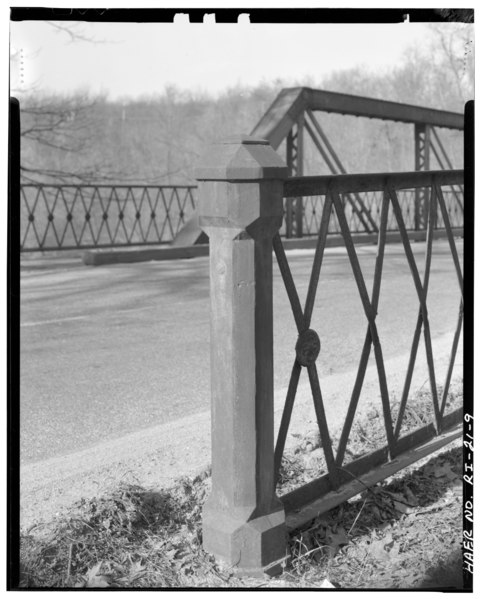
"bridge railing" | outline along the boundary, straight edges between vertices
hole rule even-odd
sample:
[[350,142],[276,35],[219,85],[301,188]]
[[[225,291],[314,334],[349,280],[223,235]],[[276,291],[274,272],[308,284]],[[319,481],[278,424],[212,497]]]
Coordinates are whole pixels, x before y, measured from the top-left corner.
[[[345,214],[350,230],[354,233],[370,233],[378,231],[382,202],[382,192],[369,191],[357,194],[362,198],[364,206],[367,208],[375,227],[366,226],[361,213],[357,212],[351,201],[351,195],[347,193],[341,195],[342,202],[345,208]],[[324,205],[324,196],[311,196],[302,197],[303,209],[303,225],[301,229],[302,237],[318,235],[319,226]],[[444,190],[444,195],[446,207],[452,227],[456,228],[464,226],[463,217],[464,212],[463,201],[463,188],[453,190],[449,188]],[[417,230],[415,220],[415,188],[399,190],[398,197],[406,228],[409,232]],[[398,231],[398,225],[394,217],[390,213],[387,225],[387,231],[391,232]],[[329,224],[329,234],[340,233],[338,220],[335,216]],[[439,230],[445,228],[442,214],[438,208],[438,213],[435,228]],[[281,231],[281,235],[287,237],[287,227],[284,222]]]
[[119,185],[35,185],[21,185],[21,251],[100,248],[165,244],[171,242],[181,227],[194,211],[196,186],[189,185],[163,186]]
[[[463,170],[287,178],[287,167],[266,141],[245,137],[214,145],[197,170],[199,182],[199,221],[210,242],[212,458],[212,491],[203,508],[203,548],[245,573],[278,571],[287,554],[286,533],[304,526],[311,520],[461,435],[462,408],[448,402],[463,324],[463,277],[459,246],[445,203],[445,189],[463,185]],[[321,345],[325,325],[321,316],[320,287],[329,283],[322,270],[331,224],[339,229],[350,265],[355,296],[360,300],[356,316],[365,323],[364,343],[360,345],[358,366],[351,389],[344,384],[338,391],[346,400],[347,409],[341,427],[335,432],[327,420],[326,402],[333,399],[325,393],[319,365],[328,349],[328,341]],[[413,320],[407,367],[398,404],[391,389],[391,375],[386,366],[382,345],[387,342],[376,316],[390,317],[392,308],[380,302],[380,286],[387,284],[384,263],[388,261],[387,243],[390,214],[395,221],[415,293],[410,308]],[[279,486],[286,440],[302,373],[307,376],[319,435],[322,460],[315,479],[280,496]],[[458,302],[452,317],[455,321],[447,370],[442,372],[434,358],[432,340],[437,333],[427,307],[431,307],[434,241],[441,216],[457,285]],[[297,286],[280,232],[285,198],[322,197],[323,201],[308,286]],[[274,425],[273,251],[276,259],[290,304],[296,336],[291,341],[292,368],[277,434]],[[374,193],[380,193],[381,205],[376,237],[377,249],[373,276],[358,257],[348,216],[351,207],[344,201],[346,194]],[[362,391],[369,364],[378,379],[380,435],[372,447],[352,452],[350,443],[356,419],[362,405]],[[425,189],[427,225],[424,245],[412,247],[399,197],[403,190]],[[406,414],[412,403],[412,379],[424,346],[426,363],[421,372],[428,382],[429,392],[422,399],[426,419],[407,426]],[[352,343],[343,320],[337,334],[349,351]],[[306,287],[304,304],[299,297]],[[395,276],[387,282],[395,286]]]
[[[179,230],[194,212],[197,201],[197,187],[193,185],[178,186],[102,185],[38,185],[28,184],[21,186],[21,248],[22,252],[70,249],[83,249],[167,244],[172,242]],[[378,229],[382,202],[382,192],[367,190],[356,194],[372,216],[367,223],[361,212],[357,210],[353,195],[347,191],[342,194],[342,201],[350,230],[359,234],[372,232]],[[324,203],[324,196],[312,193],[295,201],[302,204],[303,226],[298,228],[304,238],[317,235]],[[452,227],[463,227],[463,190],[461,185],[444,189],[445,204]],[[415,188],[399,190],[398,197],[407,231],[415,231]],[[328,229],[330,234],[340,234],[339,221],[333,217]],[[297,193],[298,179],[292,178],[287,185],[288,193]],[[390,214],[387,231],[398,231],[398,225]],[[291,237],[285,218],[279,234],[283,237]],[[435,227],[444,230],[443,217],[439,211]],[[289,197],[284,199],[284,214],[288,209]]]

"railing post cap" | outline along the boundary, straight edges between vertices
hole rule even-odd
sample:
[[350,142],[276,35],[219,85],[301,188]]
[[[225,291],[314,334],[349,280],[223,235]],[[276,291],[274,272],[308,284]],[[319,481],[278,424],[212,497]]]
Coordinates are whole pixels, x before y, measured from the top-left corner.
[[288,175],[288,170],[286,164],[272,148],[267,140],[246,135],[231,136],[212,144],[200,161],[195,171],[195,175],[198,180],[228,181],[286,179]]

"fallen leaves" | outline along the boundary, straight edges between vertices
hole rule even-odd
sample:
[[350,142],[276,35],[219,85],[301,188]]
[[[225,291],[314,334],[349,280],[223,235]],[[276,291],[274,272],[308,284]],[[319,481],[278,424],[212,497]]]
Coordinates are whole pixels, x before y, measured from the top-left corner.
[[76,583],[74,588],[107,588],[111,585],[108,577],[99,573],[102,568],[103,564],[104,563],[100,562],[94,565],[93,567],[89,568],[85,576],[85,581]]
[[[320,571],[339,588],[360,588],[413,589],[425,586],[434,587],[445,579],[437,571],[427,580],[427,574],[442,560],[447,562],[455,546],[455,539],[461,539],[461,480],[459,466],[461,462],[461,448],[457,448],[433,458],[424,466],[396,476],[388,483],[384,482],[363,492],[359,498],[348,502],[317,519],[308,530],[312,551],[306,550],[296,565],[304,576],[310,576],[310,571]],[[452,567],[452,584],[457,584],[461,577],[461,565],[459,573]],[[312,570],[308,570],[305,563],[310,560]]]

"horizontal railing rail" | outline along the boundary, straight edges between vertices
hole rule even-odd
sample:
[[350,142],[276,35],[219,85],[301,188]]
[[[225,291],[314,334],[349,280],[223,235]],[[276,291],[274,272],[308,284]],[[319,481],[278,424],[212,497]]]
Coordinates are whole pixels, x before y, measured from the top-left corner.
[[457,185],[463,182],[463,170],[446,170],[407,172],[353,174],[346,174],[323,176],[313,176],[291,177],[284,182],[284,197],[293,197],[313,195],[325,195],[328,191],[339,193],[353,193],[381,191],[390,186],[398,190],[422,187],[431,187],[434,182],[441,186],[450,185]]

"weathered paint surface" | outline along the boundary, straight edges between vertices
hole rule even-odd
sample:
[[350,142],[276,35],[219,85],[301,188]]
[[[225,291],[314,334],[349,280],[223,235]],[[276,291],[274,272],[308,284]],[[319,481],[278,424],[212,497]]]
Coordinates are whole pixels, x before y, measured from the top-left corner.
[[214,147],[204,159],[198,173],[200,180],[200,222],[210,241],[211,331],[212,491],[203,510],[203,543],[206,550],[244,574],[275,573],[286,558],[286,531],[284,507],[275,494],[273,461],[274,451],[273,418],[273,328],[272,305],[272,240],[282,223],[282,179],[286,177],[286,168],[272,149],[262,141],[245,138]]

